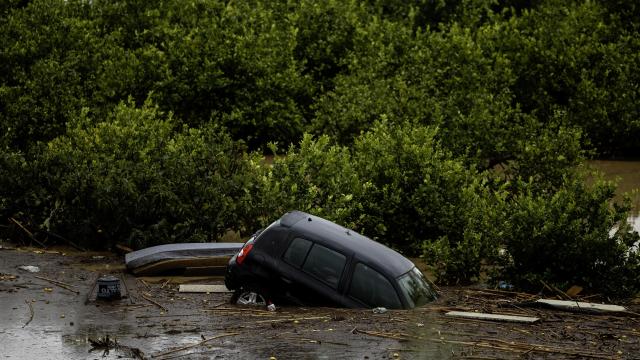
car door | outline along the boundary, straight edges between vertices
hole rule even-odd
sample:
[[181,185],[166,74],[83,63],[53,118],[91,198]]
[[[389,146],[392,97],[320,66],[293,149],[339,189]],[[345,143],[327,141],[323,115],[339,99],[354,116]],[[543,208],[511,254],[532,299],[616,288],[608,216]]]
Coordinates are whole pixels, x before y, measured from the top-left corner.
[[370,308],[377,307],[383,307],[391,309],[397,309],[404,308],[396,288],[390,280],[379,271],[365,262],[354,258],[353,269],[345,291],[346,297],[353,301],[358,302],[361,306]]
[[296,302],[313,305],[343,305],[343,297],[340,293],[341,280],[350,257],[346,254],[304,237],[294,237],[282,257],[281,270],[282,281],[288,284],[288,296]]

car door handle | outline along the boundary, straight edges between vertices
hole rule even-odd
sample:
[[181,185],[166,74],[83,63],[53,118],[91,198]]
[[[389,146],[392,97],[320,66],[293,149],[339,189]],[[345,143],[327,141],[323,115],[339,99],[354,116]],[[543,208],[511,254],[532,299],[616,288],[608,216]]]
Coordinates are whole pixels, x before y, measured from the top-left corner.
[[285,277],[281,277],[281,280],[288,284],[291,284],[292,282],[291,280]]

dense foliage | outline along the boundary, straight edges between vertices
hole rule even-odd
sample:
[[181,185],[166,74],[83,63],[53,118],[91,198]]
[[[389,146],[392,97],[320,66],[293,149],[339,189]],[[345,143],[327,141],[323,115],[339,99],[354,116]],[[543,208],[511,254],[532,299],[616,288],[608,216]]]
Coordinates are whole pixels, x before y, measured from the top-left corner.
[[[205,0],[148,2],[132,0],[6,0],[0,6],[0,223],[4,236],[19,236],[18,222],[36,238],[52,237],[97,248],[123,242],[135,247],[178,241],[210,241],[233,229],[244,236],[292,209],[306,210],[347,225],[410,256],[424,255],[442,282],[465,282],[477,279],[485,268],[493,268],[493,276],[524,287],[537,286],[540,279],[560,286],[580,284],[594,291],[625,295],[639,290],[637,236],[624,225],[629,206],[613,203],[615,186],[589,177],[581,165],[587,156],[640,156],[640,7],[629,1],[492,0],[240,1]],[[270,150],[276,154],[272,163],[261,160]]]

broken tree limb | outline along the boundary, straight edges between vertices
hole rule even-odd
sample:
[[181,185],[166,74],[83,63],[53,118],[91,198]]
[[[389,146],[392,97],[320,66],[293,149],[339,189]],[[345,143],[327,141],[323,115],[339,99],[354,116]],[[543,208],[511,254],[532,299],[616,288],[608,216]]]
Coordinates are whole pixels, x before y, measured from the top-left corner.
[[540,321],[540,319],[535,317],[531,317],[508,315],[496,314],[482,313],[470,312],[450,311],[444,315],[455,317],[474,319],[480,320],[499,321],[503,322],[524,323],[531,324],[536,323]]
[[30,301],[26,300],[25,299],[25,303],[29,306],[30,313],[30,317],[26,323],[22,326],[22,328],[26,327],[33,319],[34,315],[34,310],[32,305]]
[[191,345],[186,346],[163,352],[158,354],[151,355],[152,358],[156,358],[161,357],[172,354],[178,352],[186,350],[200,346],[212,340],[224,337],[231,336],[239,335],[241,333],[224,333],[205,339],[204,339],[198,343]]
[[74,289],[72,285],[66,283],[51,279],[40,276],[34,275],[34,277],[51,283],[69,291],[76,293],[76,294],[80,294],[80,292],[79,291]]

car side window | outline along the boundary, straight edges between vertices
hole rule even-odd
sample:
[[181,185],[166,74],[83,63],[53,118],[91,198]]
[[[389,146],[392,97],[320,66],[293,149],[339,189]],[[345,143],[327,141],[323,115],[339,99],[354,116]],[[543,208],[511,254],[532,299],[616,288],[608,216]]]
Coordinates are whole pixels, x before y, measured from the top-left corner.
[[382,306],[388,308],[394,309],[402,307],[395,289],[386,277],[379,273],[375,270],[361,263],[357,263],[355,267],[350,286],[348,295],[358,300],[371,307],[375,307]]
[[306,261],[303,266],[304,271],[316,277],[336,290],[346,262],[346,256],[338,252],[317,244],[315,244],[311,249]]
[[295,238],[291,243],[284,254],[283,259],[288,263],[299,268],[301,267],[312,244],[311,241],[305,239],[299,238]]

